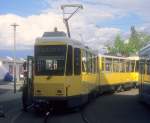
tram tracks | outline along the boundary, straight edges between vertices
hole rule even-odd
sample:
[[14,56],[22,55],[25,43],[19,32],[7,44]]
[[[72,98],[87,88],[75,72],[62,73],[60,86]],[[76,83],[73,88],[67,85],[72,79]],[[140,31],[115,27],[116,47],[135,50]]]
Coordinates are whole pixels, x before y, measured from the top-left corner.
[[85,111],[81,111],[81,113],[80,111],[81,117],[84,122],[85,123],[90,123],[90,122],[84,112]]
[[[73,116],[76,121],[73,121],[74,122],[79,121],[77,123],[92,123],[88,120],[88,116],[87,118],[85,107],[83,108],[82,108],[77,111],[71,111],[70,113],[70,110],[66,112],[65,110],[62,112],[58,110],[57,111],[52,108],[47,109],[49,108],[47,108],[44,112],[42,112],[39,114],[36,115],[42,116],[41,119],[42,117],[41,121],[38,122],[45,123],[56,123],[58,120],[58,122],[62,122],[62,120],[64,120],[64,121],[63,122],[66,123],[66,121],[71,121],[71,117]],[[14,116],[8,117],[6,118],[10,118],[7,120],[10,120],[10,123],[16,123],[22,119],[24,118],[24,116],[27,118],[25,114],[27,113],[25,112],[20,111],[19,107],[18,109],[15,109],[8,112],[9,114],[11,113],[12,115],[12,113],[16,115]],[[31,111],[33,113],[34,110],[32,110],[31,106],[30,107],[31,110],[27,110],[30,112]],[[34,116],[33,119],[28,118],[31,120],[32,123],[32,120],[35,121]],[[8,115],[7,113],[6,116]],[[67,119],[65,120],[63,119]]]
[[48,119],[50,120],[50,118],[51,120],[54,115],[53,111],[55,110],[52,108],[50,108],[50,111],[49,109],[46,113],[45,111],[44,123],[47,123]]
[[[48,111],[45,113],[44,120],[44,122],[42,123],[50,123],[52,118],[55,117],[57,118],[58,115],[54,113],[57,113],[53,111],[55,110],[52,109]],[[77,122],[80,123],[80,122],[83,123],[91,123],[88,119],[85,113],[85,111],[86,110],[82,109],[81,110],[77,112],[77,114],[79,114],[77,118],[75,119],[82,119]],[[64,115],[64,114],[63,113],[63,115]],[[75,113],[75,114],[76,114],[76,113]]]

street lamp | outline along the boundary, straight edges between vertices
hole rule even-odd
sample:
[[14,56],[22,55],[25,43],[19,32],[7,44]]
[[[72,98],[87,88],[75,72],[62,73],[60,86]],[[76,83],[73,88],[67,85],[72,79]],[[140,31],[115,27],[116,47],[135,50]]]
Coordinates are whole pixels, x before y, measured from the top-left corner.
[[13,63],[13,73],[14,87],[14,93],[16,93],[16,27],[18,26],[20,25],[18,25],[15,23],[11,25],[13,28],[14,33],[13,38],[14,46],[13,47],[14,53],[13,56],[14,54]]
[[[67,31],[69,39],[71,37],[70,32],[68,21],[73,15],[79,11],[79,9],[83,9],[83,6],[79,4],[69,4],[65,5],[62,5],[61,8],[63,12],[63,20],[65,24]],[[68,8],[74,8],[74,11],[70,12],[67,12],[64,10]],[[67,18],[66,16],[67,14]]]

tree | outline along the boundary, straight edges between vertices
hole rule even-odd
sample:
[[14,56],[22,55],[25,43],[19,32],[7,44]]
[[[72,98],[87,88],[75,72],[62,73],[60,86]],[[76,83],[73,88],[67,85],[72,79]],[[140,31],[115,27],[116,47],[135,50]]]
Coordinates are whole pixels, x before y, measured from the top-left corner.
[[132,26],[131,29],[131,37],[130,35],[128,46],[129,50],[129,54],[134,53],[136,53],[139,49],[140,51],[141,46],[142,48],[141,43],[140,36],[137,31],[136,31],[134,26]]
[[136,31],[134,26],[132,26],[131,29],[131,35],[130,35],[128,43],[124,43],[126,42],[122,40],[120,36],[121,35],[117,35],[114,42],[114,45],[110,46],[110,45],[105,46],[108,48],[109,54],[114,55],[118,55],[118,54],[122,56],[129,56],[133,54],[137,54],[138,51],[147,44],[150,40],[150,35],[147,34],[143,32],[138,32]]
[[124,53],[124,43],[119,34],[118,34],[115,39],[114,44],[113,46],[108,45],[105,47],[107,47],[110,54],[113,55],[119,55]]
[[131,29],[131,37],[130,35],[128,46],[129,50],[129,54],[133,54],[137,53],[140,49],[146,45],[148,41],[149,43],[150,39],[150,36],[147,34],[143,32],[138,32],[136,31],[134,26],[132,26]]

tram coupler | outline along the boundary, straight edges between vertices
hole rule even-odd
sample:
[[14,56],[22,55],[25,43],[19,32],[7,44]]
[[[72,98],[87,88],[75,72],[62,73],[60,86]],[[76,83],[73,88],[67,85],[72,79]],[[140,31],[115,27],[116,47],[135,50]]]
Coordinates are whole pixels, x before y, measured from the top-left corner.
[[36,110],[37,113],[44,114],[44,116],[47,116],[45,115],[50,113],[47,113],[52,111],[51,106],[49,102],[41,101],[37,101],[33,103],[35,104],[33,105],[35,110]]

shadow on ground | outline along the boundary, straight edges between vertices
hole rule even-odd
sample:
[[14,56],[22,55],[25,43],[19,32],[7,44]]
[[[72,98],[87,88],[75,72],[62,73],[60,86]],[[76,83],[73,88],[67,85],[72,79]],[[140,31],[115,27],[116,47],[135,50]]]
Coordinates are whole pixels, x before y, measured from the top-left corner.
[[[83,108],[83,113],[86,118],[87,120],[88,118],[89,123],[148,123],[150,122],[150,118],[149,116],[150,112],[150,108],[149,107],[139,103],[138,98],[138,91],[135,89],[129,91],[113,94],[107,94],[100,96],[94,100],[92,101]],[[47,121],[47,123],[84,123],[82,116],[80,111],[75,111],[61,110],[54,112],[53,117],[49,117]],[[30,112],[22,112],[21,110],[21,106],[20,101],[18,101],[19,113],[18,117],[14,118],[12,116],[11,120],[14,119],[13,122],[14,123],[40,123],[44,122],[44,117],[42,116],[36,115],[36,113],[32,111]],[[12,104],[11,106],[8,108],[11,108]],[[18,114],[18,112],[15,113]]]

